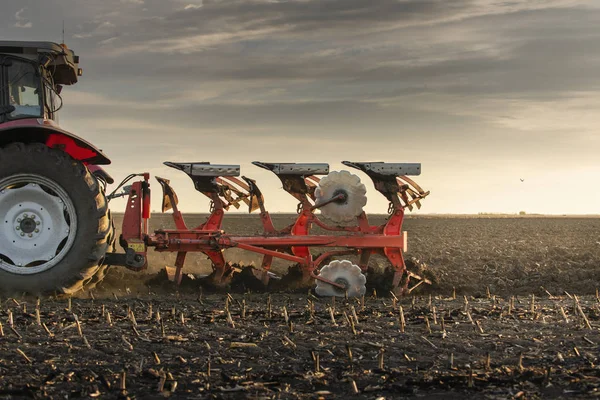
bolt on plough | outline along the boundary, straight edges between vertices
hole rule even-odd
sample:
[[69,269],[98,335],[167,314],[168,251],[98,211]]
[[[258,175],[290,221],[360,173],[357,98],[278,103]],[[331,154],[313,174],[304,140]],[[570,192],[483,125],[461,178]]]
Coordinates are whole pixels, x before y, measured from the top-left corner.
[[[178,285],[182,280],[184,263],[188,252],[202,252],[211,260],[213,272],[207,279],[217,286],[226,286],[239,268],[225,260],[223,249],[237,248],[263,255],[261,266],[248,266],[265,286],[277,276],[270,271],[274,258],[286,260],[296,264],[300,269],[299,284],[306,286],[316,283],[315,292],[321,296],[340,296],[357,297],[365,294],[369,261],[372,255],[383,255],[389,262],[393,270],[392,293],[399,295],[406,294],[421,283],[431,283],[422,276],[406,269],[403,254],[407,249],[407,233],[402,230],[405,209],[421,208],[421,202],[429,193],[407,176],[420,175],[422,165],[415,163],[353,162],[343,161],[343,165],[360,170],[370,177],[376,189],[389,200],[388,217],[383,225],[371,225],[363,207],[367,204],[366,188],[358,176],[344,170],[329,172],[329,165],[324,163],[305,164],[253,162],[254,165],[271,171],[281,180],[284,190],[298,200],[297,213],[294,223],[282,229],[276,229],[265,205],[265,201],[256,181],[240,174],[240,165],[220,165],[203,162],[186,163],[166,162],[167,166],[183,171],[192,179],[195,189],[210,199],[210,214],[204,223],[192,229],[188,227],[178,207],[178,197],[167,179],[156,177],[163,191],[162,213],[171,210],[176,229],[161,229],[149,234],[150,201],[149,174],[140,174],[144,179],[134,183],[123,192],[109,197],[128,196],[120,244],[126,250],[126,254],[108,254],[109,262],[128,266],[131,270],[140,270],[147,267],[146,253],[149,246],[160,252],[177,252],[175,281]],[[263,229],[262,234],[251,236],[237,236],[222,231],[222,224],[225,212],[232,208],[239,208],[244,203],[250,212],[258,211]],[[346,259],[336,259],[325,264],[326,260],[354,255],[356,262]],[[327,249],[316,257],[310,249]],[[311,234],[312,228],[320,228],[321,234]],[[410,288],[410,280],[418,282]]]

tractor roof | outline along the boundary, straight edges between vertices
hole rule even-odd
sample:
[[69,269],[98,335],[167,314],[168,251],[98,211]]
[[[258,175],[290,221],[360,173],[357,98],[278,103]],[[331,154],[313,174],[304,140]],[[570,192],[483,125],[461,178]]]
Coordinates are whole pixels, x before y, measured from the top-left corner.
[[45,54],[51,57],[47,68],[52,74],[56,84],[69,85],[76,83],[79,75],[81,77],[81,70],[78,66],[79,60],[79,56],[75,55],[73,50],[68,49],[66,45],[49,42],[25,41],[0,41],[0,54],[6,54],[17,55],[31,60],[40,61]]

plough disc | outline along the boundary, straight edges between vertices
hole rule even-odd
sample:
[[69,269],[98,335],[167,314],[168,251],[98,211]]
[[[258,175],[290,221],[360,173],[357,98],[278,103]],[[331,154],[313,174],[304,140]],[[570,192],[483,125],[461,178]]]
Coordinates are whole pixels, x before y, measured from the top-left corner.
[[[366,187],[361,182],[359,177],[347,171],[333,171],[321,179],[315,190],[315,204],[320,210],[322,215],[326,218],[338,223],[354,221],[363,211],[363,207],[367,204]],[[328,202],[336,196],[340,196],[340,200]],[[328,203],[320,207],[319,205],[327,202]]]
[[360,297],[364,295],[366,291],[366,277],[361,271],[360,267],[347,260],[336,260],[323,267],[320,271],[318,277],[342,285],[344,289],[339,288],[316,278],[316,284],[315,291],[319,296],[354,297]]

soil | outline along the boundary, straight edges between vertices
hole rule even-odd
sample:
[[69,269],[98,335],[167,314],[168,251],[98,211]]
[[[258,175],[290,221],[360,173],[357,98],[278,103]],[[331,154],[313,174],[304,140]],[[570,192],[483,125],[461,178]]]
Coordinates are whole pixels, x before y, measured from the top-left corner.
[[[404,228],[409,232],[409,258],[435,275],[434,284],[398,300],[379,290],[361,299],[318,299],[307,288],[294,292],[257,293],[248,287],[209,291],[197,276],[211,272],[201,257],[191,257],[183,285],[177,289],[157,271],[171,262],[169,256],[152,254],[150,273],[137,275],[116,267],[98,288],[77,298],[3,299],[0,305],[0,398],[72,398],[76,397],[129,398],[341,398],[349,396],[360,398],[597,398],[599,393],[600,301],[596,292],[600,270],[600,220],[593,218],[407,218]],[[243,216],[227,219],[225,230],[246,233],[260,229]],[[242,253],[233,253],[234,261],[249,262]],[[277,272],[285,272],[288,266],[280,265]],[[275,222],[285,224],[285,216]]]

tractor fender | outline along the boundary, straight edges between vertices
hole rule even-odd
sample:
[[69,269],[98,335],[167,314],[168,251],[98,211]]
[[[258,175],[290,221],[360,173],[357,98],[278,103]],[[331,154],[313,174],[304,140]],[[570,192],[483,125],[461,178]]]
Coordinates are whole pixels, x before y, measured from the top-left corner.
[[88,164],[87,167],[90,172],[96,177],[102,178],[106,183],[111,184],[115,183],[114,182],[114,178],[109,174],[101,167],[97,165],[92,164]]
[[61,128],[52,121],[40,119],[25,119],[8,122],[0,125],[0,148],[12,142],[31,143],[43,143],[52,148],[59,149],[65,152],[75,159],[81,161],[86,165],[107,165],[111,163],[110,159],[99,149],[85,140]]

